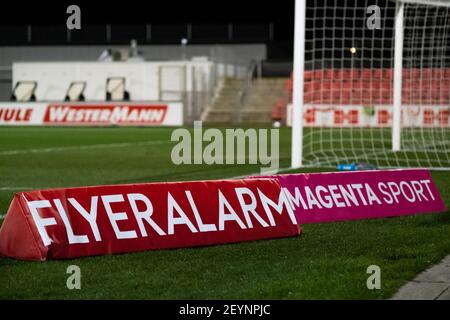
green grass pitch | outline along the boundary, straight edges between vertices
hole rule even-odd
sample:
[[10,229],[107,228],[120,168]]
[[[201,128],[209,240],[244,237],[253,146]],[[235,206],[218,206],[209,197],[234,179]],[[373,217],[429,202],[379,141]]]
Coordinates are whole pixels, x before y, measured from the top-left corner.
[[[59,261],[29,262],[0,258],[0,299],[123,299],[368,299],[390,298],[400,286],[420,272],[450,253],[450,212],[442,214],[422,215],[396,218],[309,225],[304,225],[304,232],[300,237],[197,248],[155,251]],[[260,167],[252,165],[173,165],[170,159],[171,148],[175,144],[170,142],[171,128],[65,128],[1,127],[0,132],[0,214],[6,213],[14,192],[30,189],[92,185],[228,178],[258,172]],[[450,172],[433,172],[433,178],[446,203],[450,208]],[[280,129],[280,167],[289,167],[290,129]],[[66,268],[73,264],[81,266],[81,290],[68,290]],[[368,290],[366,268],[374,264],[381,267],[381,290]]]

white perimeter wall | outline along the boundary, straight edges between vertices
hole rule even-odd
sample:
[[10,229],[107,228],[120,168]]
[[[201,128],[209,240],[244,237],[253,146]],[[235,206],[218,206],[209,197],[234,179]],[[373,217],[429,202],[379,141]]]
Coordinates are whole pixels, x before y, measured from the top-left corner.
[[71,82],[76,81],[86,81],[87,85],[84,94],[87,101],[104,101],[106,94],[106,81],[108,77],[126,77],[126,89],[130,94],[131,101],[159,101],[180,100],[181,95],[176,93],[182,91],[209,91],[213,89],[211,78],[214,72],[214,64],[209,61],[165,61],[161,62],[153,61],[151,62],[22,62],[13,64],[13,88],[18,81],[37,81],[38,85],[35,95],[38,101],[62,101]]

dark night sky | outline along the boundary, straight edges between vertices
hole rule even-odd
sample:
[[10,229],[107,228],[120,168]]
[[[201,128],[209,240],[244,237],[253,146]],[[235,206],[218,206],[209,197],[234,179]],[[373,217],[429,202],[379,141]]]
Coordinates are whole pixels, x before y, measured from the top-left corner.
[[[74,0],[51,1],[47,0],[4,0],[0,5],[0,28],[7,29],[12,25],[25,27],[14,28],[10,30],[19,30],[23,35],[26,24],[35,27],[33,34],[33,42],[37,37],[40,24],[43,30],[52,30],[56,35],[56,28],[63,30],[62,36],[65,40],[65,26],[68,15],[65,11],[70,4],[80,5],[82,26],[111,24],[123,29],[133,27],[130,25],[181,25],[189,23],[196,25],[203,25],[202,30],[209,34],[211,25],[217,24],[226,27],[227,23],[240,24],[274,24],[274,40],[268,43],[269,56],[285,58],[292,55],[294,20],[294,0],[280,0],[276,1],[254,0],[136,0]],[[375,55],[389,55],[392,44],[392,33],[393,21],[390,17],[381,30],[371,31],[364,27],[365,3],[375,3],[384,8],[382,14],[387,16],[387,7],[393,15],[394,3],[387,0],[344,0],[310,0],[307,16],[316,18],[307,20],[307,28],[314,28],[315,32],[306,32],[306,49],[318,55],[315,59],[342,58],[349,46],[359,45],[361,54],[368,57],[370,62]],[[334,13],[346,18],[343,26],[336,25],[334,20],[329,18],[325,19],[326,15],[322,8],[326,5],[328,7],[341,9]],[[3,31],[4,36],[14,39],[14,35],[8,31]],[[53,37],[46,31],[40,35],[45,39]],[[355,44],[353,39],[366,39]],[[332,43],[323,39],[333,39]],[[377,48],[384,48],[383,53]],[[320,32],[324,26],[326,31]],[[352,20],[352,15],[358,18]],[[341,3],[347,6],[340,7]]]
[[[188,23],[204,25],[215,24],[225,25],[229,23],[238,24],[262,24],[267,25],[272,24],[274,29],[274,40],[269,49],[272,55],[290,56],[292,52],[292,46],[294,23],[294,0],[282,0],[272,3],[262,0],[258,1],[254,0],[165,0],[109,0],[73,1],[5,0],[0,4],[0,28],[12,26],[14,31],[18,29],[19,34],[23,34],[23,30],[14,26],[47,26],[65,28],[66,21],[68,16],[66,10],[69,5],[76,4],[81,7],[81,20],[82,26],[91,25],[104,25],[109,24],[117,26],[153,24],[174,25],[180,25]],[[8,38],[16,39],[13,34],[7,33]],[[50,33],[49,38],[53,37]],[[37,33],[33,32],[33,36]]]
[[2,24],[51,24],[65,21],[67,16],[65,12],[68,5],[77,4],[81,7],[83,22],[91,24],[102,23],[122,24],[135,23],[185,23],[189,22],[197,23],[232,22],[274,22],[280,25],[292,25],[293,20],[294,0],[280,0],[276,4],[265,1],[245,0],[228,0],[224,1],[212,0],[193,0],[177,1],[173,0],[161,1],[150,0],[144,1],[133,0],[119,1],[115,0],[107,1],[103,0],[79,1],[16,1],[6,0],[1,3],[0,16]]

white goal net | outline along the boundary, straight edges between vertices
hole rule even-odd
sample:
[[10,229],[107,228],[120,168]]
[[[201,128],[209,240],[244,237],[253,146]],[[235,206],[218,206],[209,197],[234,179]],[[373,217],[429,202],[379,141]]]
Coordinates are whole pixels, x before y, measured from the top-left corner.
[[[342,163],[363,162],[382,167],[421,167],[450,169],[450,1],[438,0],[410,0],[400,1],[378,0],[296,0],[296,34],[293,93],[292,118],[293,131],[292,148],[292,166],[334,166]],[[304,33],[300,35],[304,23]],[[300,16],[305,16],[303,23]]]

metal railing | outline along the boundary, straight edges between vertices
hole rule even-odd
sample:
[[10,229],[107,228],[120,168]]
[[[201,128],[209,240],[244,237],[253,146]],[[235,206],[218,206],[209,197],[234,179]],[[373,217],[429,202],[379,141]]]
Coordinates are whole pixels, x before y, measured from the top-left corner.
[[237,124],[242,122],[242,110],[247,100],[249,94],[253,86],[253,82],[255,77],[256,72],[256,78],[261,78],[262,72],[262,65],[260,60],[252,60],[248,66],[243,87],[239,91],[237,95],[237,99],[235,104],[235,108],[233,116],[233,123]]
[[[158,44],[179,44],[182,38],[188,39],[190,43],[210,44],[225,43],[264,43],[274,41],[274,23],[217,23],[213,24],[191,23],[180,23],[154,24],[138,23],[133,25],[113,24],[83,24],[82,30],[67,30],[66,24],[34,25],[0,25],[0,45],[12,45],[49,44],[56,45],[79,44],[128,44],[131,39],[121,36],[121,34],[134,34],[139,43]],[[2,37],[3,34],[16,34],[16,37]],[[50,32],[54,32],[52,37],[45,36]]]

